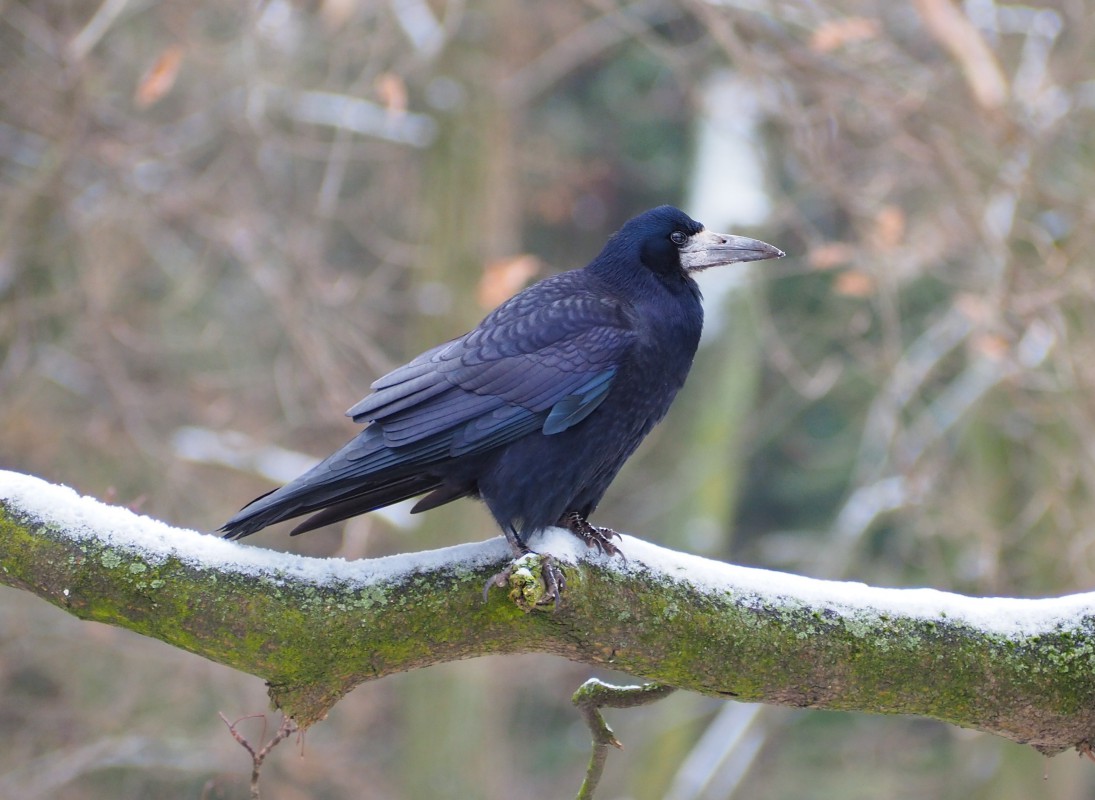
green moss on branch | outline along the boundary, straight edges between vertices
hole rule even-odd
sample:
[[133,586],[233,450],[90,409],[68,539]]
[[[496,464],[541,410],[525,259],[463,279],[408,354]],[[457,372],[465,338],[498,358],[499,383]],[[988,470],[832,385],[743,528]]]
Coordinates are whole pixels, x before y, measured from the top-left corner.
[[[109,533],[74,536],[0,499],[0,582],[30,591],[80,617],[122,626],[265,679],[275,703],[304,727],[323,717],[339,698],[361,682],[441,662],[489,654],[545,652],[593,665],[609,666],[648,681],[722,697],[795,706],[920,715],[992,732],[1051,753],[1095,739],[1095,611],[1075,617],[1072,628],[1025,636],[992,634],[941,616],[932,620],[881,611],[841,612],[839,606],[696,585],[685,576],[594,557],[561,564],[568,578],[562,607],[554,613],[548,605],[529,614],[503,590],[494,590],[484,604],[481,587],[505,565],[502,557],[457,563],[423,557],[421,569],[386,577],[320,582],[289,575],[183,562],[167,548],[155,554],[111,543]],[[483,552],[500,552],[485,542]]]

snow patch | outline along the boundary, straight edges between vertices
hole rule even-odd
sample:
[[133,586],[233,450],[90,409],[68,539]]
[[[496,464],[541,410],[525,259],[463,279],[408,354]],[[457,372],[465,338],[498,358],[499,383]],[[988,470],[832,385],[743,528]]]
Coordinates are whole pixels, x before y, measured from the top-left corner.
[[[734,597],[754,607],[799,608],[869,621],[887,617],[901,617],[975,628],[990,634],[1011,638],[1035,636],[1067,628],[1075,630],[1080,622],[1095,616],[1095,592],[1045,599],[975,598],[929,589],[874,588],[860,583],[823,580],[729,564],[671,550],[625,535],[619,544],[627,559],[596,553],[567,531],[551,528],[533,537],[530,546],[561,561],[611,564],[614,569],[636,576],[678,580],[716,598]],[[317,585],[340,584],[362,585],[444,567],[474,569],[503,560],[510,551],[503,538],[433,550],[366,560],[319,559],[271,551],[180,528],[77,494],[74,490],[19,473],[0,471],[0,497],[10,508],[62,530],[77,540],[93,540],[130,551],[155,565],[173,557],[197,569],[215,569],[278,580],[293,578]]]
[[[1095,616],[1095,593],[1081,593],[1057,598],[1031,599],[991,597],[970,597],[927,588],[907,589],[879,588],[855,582],[823,580],[756,568],[738,566],[664,548],[629,536],[623,536],[620,548],[627,558],[614,564],[617,570],[640,577],[643,573],[668,576],[689,584],[701,592],[725,597],[728,593],[746,600],[751,607],[772,606],[834,612],[841,617],[857,617],[865,621],[888,617],[912,618],[940,624],[969,626],[990,634],[1010,638],[1036,636],[1064,629],[1077,629],[1078,622]],[[533,547],[568,561],[603,559],[607,557],[590,554],[583,543],[561,529],[546,531]]]
[[52,484],[32,476],[0,470],[0,498],[12,509],[65,532],[74,540],[93,541],[132,552],[149,564],[160,564],[173,557],[195,569],[217,569],[249,576],[261,576],[277,580],[291,578],[318,584],[364,584],[396,579],[401,576],[445,566],[473,568],[497,561],[510,552],[502,537],[483,543],[461,545],[437,550],[349,562],[340,558],[312,558],[244,545],[213,535],[173,526],[118,506],[107,505],[91,497],[81,496],[71,488]]

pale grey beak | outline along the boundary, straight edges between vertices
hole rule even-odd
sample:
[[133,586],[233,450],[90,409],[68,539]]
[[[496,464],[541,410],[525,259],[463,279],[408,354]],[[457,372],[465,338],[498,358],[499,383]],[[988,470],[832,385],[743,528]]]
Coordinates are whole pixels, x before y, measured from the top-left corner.
[[733,263],[779,258],[785,256],[784,252],[762,241],[746,237],[712,232],[704,230],[693,235],[679,250],[681,265],[687,272],[694,272],[713,267]]

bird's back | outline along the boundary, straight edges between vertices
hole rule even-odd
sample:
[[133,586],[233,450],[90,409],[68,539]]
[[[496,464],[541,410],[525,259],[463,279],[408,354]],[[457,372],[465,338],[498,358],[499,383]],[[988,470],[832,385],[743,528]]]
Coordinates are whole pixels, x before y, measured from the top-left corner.
[[691,279],[672,290],[649,280],[620,286],[588,269],[563,274],[547,283],[551,291],[580,287],[616,307],[621,317],[619,337],[627,339],[627,347],[617,351],[619,361],[606,398],[584,421],[557,435],[531,434],[504,447],[477,481],[480,493],[499,522],[507,521],[521,531],[530,532],[556,524],[565,512],[575,511],[587,518],[592,513],[622,466],[654,426],[664,417],[691,368],[702,330],[703,316],[699,293]]

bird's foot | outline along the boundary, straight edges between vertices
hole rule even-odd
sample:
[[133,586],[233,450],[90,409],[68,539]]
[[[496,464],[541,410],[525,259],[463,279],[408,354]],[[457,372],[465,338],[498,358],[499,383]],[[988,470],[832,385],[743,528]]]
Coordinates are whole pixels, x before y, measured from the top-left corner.
[[[510,587],[509,598],[527,613],[536,607],[552,604],[554,611],[558,611],[566,584],[565,574],[555,563],[550,555],[526,551],[517,558],[505,569],[489,578],[483,589],[483,601],[487,601],[490,589],[496,587],[501,588]],[[539,559],[537,563],[530,559]]]
[[559,520],[558,525],[565,528],[583,541],[590,547],[595,547],[602,553],[611,556],[618,555],[624,557],[620,549],[611,541],[613,537],[622,538],[620,533],[610,528],[592,525],[581,513],[574,511],[565,513]]

